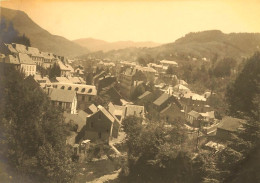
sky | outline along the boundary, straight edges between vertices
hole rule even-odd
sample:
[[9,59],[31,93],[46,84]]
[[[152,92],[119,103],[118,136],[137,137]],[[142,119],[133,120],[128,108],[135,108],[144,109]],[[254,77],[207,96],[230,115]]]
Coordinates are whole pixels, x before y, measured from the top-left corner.
[[236,32],[260,32],[260,24],[259,20],[260,14],[260,0],[138,0],[100,0],[96,1],[92,0],[15,0],[0,0],[1,6],[13,9],[18,9],[27,13],[31,19],[43,28],[53,34],[63,36],[70,40],[90,37],[107,41],[124,41],[128,40],[135,41],[151,41],[161,43],[172,42],[190,32],[195,32],[207,30],[220,30],[225,33]]

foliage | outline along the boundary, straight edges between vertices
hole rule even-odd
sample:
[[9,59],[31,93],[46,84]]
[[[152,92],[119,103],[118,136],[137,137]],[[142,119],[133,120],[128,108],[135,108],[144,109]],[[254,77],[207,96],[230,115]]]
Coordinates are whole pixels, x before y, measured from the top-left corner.
[[26,34],[24,34],[21,36],[20,37],[18,31],[14,29],[13,24],[14,23],[10,22],[8,27],[7,28],[7,23],[4,17],[2,19],[1,17],[0,32],[0,38],[1,42],[8,43],[15,43],[22,44],[26,46],[31,46],[29,38],[24,35]]
[[229,108],[230,114],[238,116],[241,114],[240,112],[247,115],[259,120],[259,104],[260,82],[260,78],[259,74],[260,66],[260,54],[258,51],[255,55],[248,59],[248,60],[243,69],[234,82],[234,83],[230,84],[227,90],[226,97],[227,95],[227,101],[229,105]]
[[[63,121],[63,117],[61,112],[51,104],[51,102],[35,82],[33,78],[30,76],[25,79],[23,75],[16,70],[12,66],[2,65],[0,72],[0,130],[0,145],[1,159],[4,159],[10,167],[11,171],[14,172],[14,181],[25,182],[69,182],[73,177],[68,167],[74,167],[73,163],[69,161],[70,157],[70,152],[66,150],[65,142],[68,131]],[[50,163],[46,162],[50,158],[56,158],[56,161]],[[42,152],[47,152],[52,154],[45,154]],[[48,176],[51,174],[56,176]]]
[[52,79],[56,77],[60,77],[61,75],[61,71],[59,65],[57,63],[53,63],[55,64],[50,68],[49,74],[49,78]]
[[[128,157],[127,164],[123,171],[124,175],[121,175],[121,179],[130,182],[196,182],[200,181],[200,177],[199,172],[202,172],[198,165],[201,165],[200,162],[193,162],[191,158],[190,148],[187,142],[187,135],[182,125],[176,124],[170,127],[161,122],[150,122],[145,126],[140,124],[140,119],[133,116],[126,118],[123,122],[123,127],[127,135],[126,137],[126,141],[128,149]],[[189,177],[185,176],[189,173]]]

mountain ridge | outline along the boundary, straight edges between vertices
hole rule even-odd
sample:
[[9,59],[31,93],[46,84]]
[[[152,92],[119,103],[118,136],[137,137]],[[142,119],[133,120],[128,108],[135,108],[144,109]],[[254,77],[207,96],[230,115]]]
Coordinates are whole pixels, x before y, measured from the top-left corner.
[[80,55],[85,54],[89,52],[86,48],[84,48],[77,44],[63,37],[58,35],[54,35],[50,33],[46,30],[41,27],[36,23],[24,12],[19,10],[15,10],[2,7],[0,7],[1,13],[1,22],[4,18],[7,24],[8,23],[12,22],[14,27],[19,33],[20,35],[25,34],[30,40],[32,46],[38,48],[42,51],[52,52],[59,55],[62,55],[70,57],[74,57]]
[[159,46],[162,44],[149,41],[136,42],[134,41],[120,41],[110,42],[98,39],[92,38],[80,38],[82,39],[77,39],[72,41],[74,42],[84,47],[85,47],[91,51],[102,51],[106,52],[108,51],[121,49],[133,47],[154,47]]

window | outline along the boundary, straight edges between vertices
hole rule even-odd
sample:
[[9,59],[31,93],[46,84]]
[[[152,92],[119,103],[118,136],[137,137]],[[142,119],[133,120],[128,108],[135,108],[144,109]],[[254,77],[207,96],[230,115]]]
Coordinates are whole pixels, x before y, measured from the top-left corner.
[[80,89],[77,87],[76,86],[75,91],[78,91]]
[[73,88],[70,86],[69,85],[68,90],[71,90]]
[[92,89],[90,89],[89,88],[88,93],[91,93],[92,91]]
[[89,101],[93,100],[92,99],[90,95],[89,97]]
[[61,89],[65,89],[65,86],[62,86]]
[[85,92],[85,88],[82,88],[81,92],[83,92],[81,93]]

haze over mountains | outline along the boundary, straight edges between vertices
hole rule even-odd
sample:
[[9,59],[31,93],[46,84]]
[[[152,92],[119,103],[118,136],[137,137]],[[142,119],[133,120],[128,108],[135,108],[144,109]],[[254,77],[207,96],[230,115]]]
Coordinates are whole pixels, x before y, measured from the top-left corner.
[[161,45],[160,43],[150,42],[141,42],[125,41],[109,42],[97,39],[91,38],[82,38],[84,39],[80,39],[74,40],[74,42],[86,48],[91,51],[102,51],[106,52],[106,51],[122,49],[132,47],[155,47]]
[[[4,17],[8,27],[8,23],[12,22],[16,30],[21,34],[25,34],[30,39],[32,47],[37,47],[42,51],[46,51],[55,53],[59,55],[74,57],[74,56],[95,55],[99,54],[99,57],[103,57],[132,60],[136,60],[140,57],[153,60],[164,59],[176,59],[180,58],[184,59],[193,58],[203,58],[205,57],[210,59],[217,55],[220,57],[226,57],[243,58],[251,55],[256,51],[260,51],[260,33],[237,33],[225,34],[218,30],[214,30],[190,33],[172,43],[164,44],[162,45],[158,43],[150,42],[136,42],[130,41],[108,42],[101,40],[90,38],[80,39],[71,41],[61,36],[55,35],[52,34],[42,28],[30,19],[27,14],[21,11],[4,8],[1,7],[1,21]],[[95,52],[100,50],[105,53],[95,53]]]
[[[209,30],[200,32],[190,33],[172,43],[162,45],[157,47],[149,48],[128,48],[120,50],[103,53],[100,57],[113,59],[120,58],[126,60],[130,60],[134,61],[140,58],[145,59],[155,60],[165,59],[190,60],[194,58],[199,59],[206,58],[209,60],[217,56],[218,58],[231,57],[237,59],[242,59],[245,57],[251,56],[255,51],[260,51],[260,33],[234,33],[226,34],[218,30]],[[90,53],[86,55],[96,55],[96,53]]]

